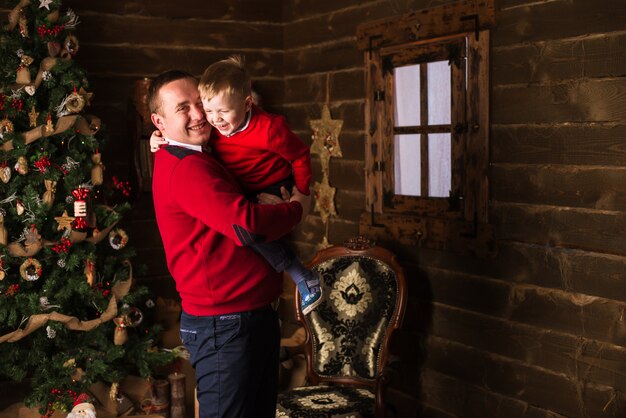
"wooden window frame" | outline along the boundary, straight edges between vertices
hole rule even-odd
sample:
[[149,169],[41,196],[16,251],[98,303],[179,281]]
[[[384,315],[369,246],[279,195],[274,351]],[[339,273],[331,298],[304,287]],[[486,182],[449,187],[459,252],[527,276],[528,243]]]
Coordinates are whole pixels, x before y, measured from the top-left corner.
[[[361,233],[382,240],[394,239],[402,244],[449,250],[493,251],[493,229],[488,222],[489,104],[489,30],[495,24],[495,11],[493,0],[467,0],[410,13],[404,16],[364,23],[358,27],[358,45],[363,50],[366,68],[366,96],[365,117],[367,138],[365,156],[366,210],[361,217],[360,226]],[[445,60],[451,61],[452,85],[460,88],[452,88],[450,125],[404,128],[395,127],[393,118],[394,102],[393,68],[405,65]],[[452,159],[452,190],[449,198],[437,198],[420,196],[402,196],[394,194],[394,135],[401,133],[422,133],[421,148],[426,150],[424,133],[446,132],[451,134]],[[466,86],[462,84],[467,73]]]

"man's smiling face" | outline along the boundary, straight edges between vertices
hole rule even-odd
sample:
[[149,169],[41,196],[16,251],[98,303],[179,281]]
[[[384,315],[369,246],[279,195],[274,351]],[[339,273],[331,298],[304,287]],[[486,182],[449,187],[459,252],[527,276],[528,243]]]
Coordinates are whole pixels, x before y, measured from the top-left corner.
[[210,136],[211,128],[205,117],[201,99],[197,87],[197,82],[189,77],[173,81],[160,88],[158,95],[160,103],[158,113],[152,113],[152,121],[165,137],[185,144],[201,145],[207,142]]

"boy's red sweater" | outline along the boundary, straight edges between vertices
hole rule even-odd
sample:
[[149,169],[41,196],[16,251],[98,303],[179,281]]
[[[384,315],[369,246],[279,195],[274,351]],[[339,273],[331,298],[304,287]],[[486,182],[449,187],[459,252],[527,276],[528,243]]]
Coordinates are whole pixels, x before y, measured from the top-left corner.
[[182,306],[185,312],[197,316],[216,315],[246,311],[261,307],[275,300],[281,294],[282,276],[274,271],[264,259],[250,248],[244,246],[260,240],[270,241],[285,235],[298,223],[302,215],[302,206],[296,202],[273,205],[256,205],[249,202],[241,195],[242,191],[232,176],[210,155],[180,147],[168,146],[156,152],[153,179],[153,197],[157,222],[164,245],[168,267],[176,283],[176,287],[182,299]]
[[235,177],[240,184],[249,191],[260,191],[287,178],[293,173],[296,186],[300,192],[306,195],[310,194],[309,185],[312,177],[309,147],[296,135],[289,128],[284,117],[268,113],[253,105],[251,118],[247,128],[229,137],[222,136],[217,129],[213,129],[210,143],[215,156]]

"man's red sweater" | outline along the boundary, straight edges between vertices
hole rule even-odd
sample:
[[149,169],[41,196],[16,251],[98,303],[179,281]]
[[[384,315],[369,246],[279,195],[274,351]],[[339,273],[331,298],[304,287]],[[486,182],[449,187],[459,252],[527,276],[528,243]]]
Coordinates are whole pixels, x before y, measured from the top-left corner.
[[301,193],[308,195],[312,173],[309,147],[297,136],[290,130],[283,116],[268,113],[253,105],[252,110],[252,115],[247,128],[228,137],[221,135],[217,129],[213,129],[210,144],[216,157],[235,177],[240,184],[249,191],[260,191],[287,178],[293,173],[296,186]]
[[181,297],[183,310],[187,313],[200,316],[225,314],[246,311],[261,307],[277,299],[281,292],[282,276],[274,271],[264,258],[246,246],[256,242],[271,241],[288,233],[302,218],[302,206],[296,202],[267,205],[252,204],[242,196],[242,190],[233,177],[210,155],[176,146],[167,146],[156,152],[153,179],[153,197],[157,222],[164,245],[167,263]]

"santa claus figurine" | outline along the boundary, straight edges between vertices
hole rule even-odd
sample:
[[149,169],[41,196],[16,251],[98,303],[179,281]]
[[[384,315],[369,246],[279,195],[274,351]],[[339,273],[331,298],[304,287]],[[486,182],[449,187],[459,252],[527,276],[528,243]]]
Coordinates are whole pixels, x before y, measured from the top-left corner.
[[96,411],[94,406],[91,402],[90,398],[86,393],[82,393],[75,400],[73,408],[66,418],[96,418]]

